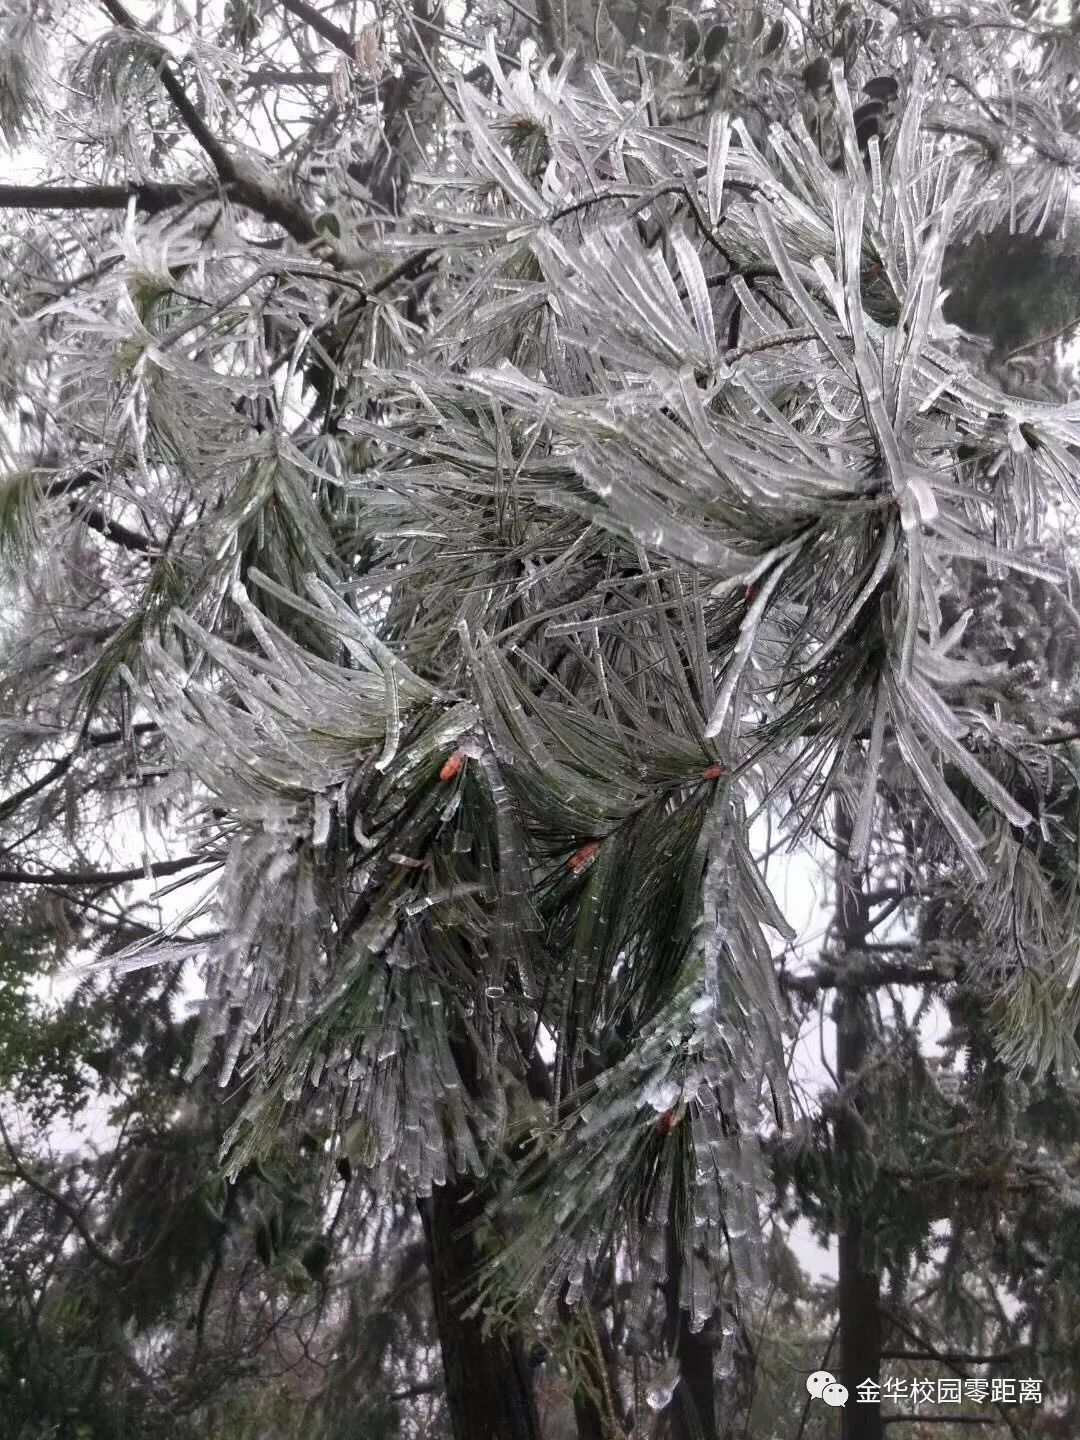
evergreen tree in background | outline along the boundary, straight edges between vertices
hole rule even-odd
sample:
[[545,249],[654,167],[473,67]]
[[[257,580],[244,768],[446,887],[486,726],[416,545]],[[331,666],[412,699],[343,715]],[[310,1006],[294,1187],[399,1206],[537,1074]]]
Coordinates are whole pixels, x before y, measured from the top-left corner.
[[[337,1206],[325,1211],[319,1137],[307,1131],[293,1147],[286,1140],[230,1180],[220,1173],[217,1152],[239,1095],[223,1107],[210,1086],[183,1083],[193,1027],[173,1018],[181,973],[141,970],[105,985],[87,979],[53,1014],[11,1004],[5,1014],[5,1078],[24,1123],[21,1133],[2,1124],[0,1279],[0,1390],[5,1434],[23,1440],[47,1436],[231,1437],[355,1434],[388,1437],[402,1435],[407,1405],[429,1409],[439,1401],[423,1353],[431,1338],[419,1228],[407,1206],[375,1207],[343,1180]],[[109,1107],[111,1144],[98,1132],[82,1153],[50,1152],[47,1141],[69,1129],[89,1100]],[[5,965],[31,951],[32,928],[6,935]],[[347,1200],[357,1204],[357,1221],[346,1228]]]
[[[165,1351],[163,1390],[132,1385],[141,1413],[210,1415],[204,1385],[283,1287],[312,1295],[327,1359],[315,1409],[247,1413],[249,1432],[449,1434],[458,1440],[826,1434],[877,1440],[891,1412],[871,1405],[810,1417],[799,1372],[832,1365],[851,1389],[893,1361],[1042,1375],[1059,1396],[1075,1374],[1077,681],[1072,546],[1080,432],[1067,343],[1076,312],[1068,202],[1079,154],[1076,25],[1044,5],[562,6],[229,4],[137,10],[105,3],[9,8],[0,45],[0,129],[40,177],[1,186],[0,401],[4,407],[1,872],[14,973],[43,973],[42,939],[119,977],[48,1023],[85,1020],[58,1061],[19,981],[1,1055],[8,1089],[41,1065],[64,1096],[165,1053],[108,1168],[109,1200],[42,1175],[8,1131],[10,1202],[26,1223],[0,1341],[42,1359],[76,1335],[61,1416],[42,1369],[23,1432],[109,1435],[140,1426],[117,1377],[141,1346]],[[824,951],[811,957],[768,885],[785,847],[829,866],[837,897]],[[788,1078],[792,1039],[825,995],[835,996],[836,1093],[808,1110]],[[805,1218],[838,1241],[839,1285],[814,1302],[783,1244],[789,1222]],[[978,1418],[1049,1435],[1076,1415],[997,1409]],[[196,1026],[178,1023],[180,977],[193,965],[206,983]],[[952,1028],[931,1054],[921,1024],[936,1004]],[[432,1305],[404,1300],[425,1256]],[[335,1265],[353,1282],[325,1300]]]

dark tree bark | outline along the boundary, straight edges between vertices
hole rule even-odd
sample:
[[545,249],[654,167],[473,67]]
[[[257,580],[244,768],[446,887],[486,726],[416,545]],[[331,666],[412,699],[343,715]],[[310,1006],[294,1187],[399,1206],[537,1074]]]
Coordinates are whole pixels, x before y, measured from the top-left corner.
[[[584,1346],[580,1361],[581,1371],[577,1383],[572,1386],[571,1394],[578,1440],[611,1440],[611,1427],[606,1421],[603,1407],[598,1397],[603,1396],[605,1387],[602,1359],[591,1346]],[[575,1313],[564,1301],[560,1300],[560,1320],[567,1330],[580,1325]]]
[[849,1402],[843,1410],[843,1440],[880,1440],[884,1433],[879,1404],[856,1404],[856,1387],[866,1379],[880,1383],[881,1357],[881,1333],[879,1275],[866,1263],[864,1226],[860,1217],[851,1214],[839,1236],[839,1272],[838,1291],[841,1349],[841,1379],[849,1391]]
[[677,1181],[673,1189],[672,1210],[668,1224],[667,1247],[667,1278],[665,1288],[668,1349],[678,1360],[679,1378],[669,1413],[670,1440],[719,1440],[715,1400],[714,1373],[714,1347],[706,1332],[693,1332],[690,1327],[690,1315],[679,1304],[679,1291],[682,1268],[682,1248],[678,1225],[680,1187]]
[[440,1342],[452,1432],[456,1440],[542,1440],[532,1386],[532,1372],[520,1332],[497,1326],[485,1335],[482,1315],[467,1315],[474,1292],[480,1261],[472,1229],[484,1214],[484,1189],[468,1179],[453,1179],[419,1202],[426,1240],[436,1322]]
[[[838,1302],[841,1358],[840,1378],[849,1391],[849,1401],[842,1411],[842,1440],[882,1440],[884,1432],[879,1405],[856,1402],[856,1387],[867,1379],[880,1383],[882,1336],[881,1332],[880,1279],[871,1254],[872,1237],[854,1178],[859,1172],[859,1152],[866,1144],[858,1077],[866,1061],[869,1033],[869,998],[865,992],[841,988],[833,1013],[837,1028],[837,1078],[848,1113],[842,1108],[835,1129],[838,1156],[851,1189],[842,1219],[838,1242]],[[857,949],[870,928],[870,909],[863,884],[845,858],[839,862],[836,920],[841,949]],[[841,857],[846,854],[852,831],[852,819],[842,802],[837,801],[837,835]]]
[[576,1431],[578,1440],[609,1440],[610,1432],[605,1425],[603,1414],[591,1395],[578,1386],[572,1396]]
[[716,1414],[713,1371],[714,1351],[711,1341],[702,1334],[690,1331],[688,1312],[679,1309],[676,1343],[680,1380],[673,1407],[671,1430],[672,1440],[719,1440]]

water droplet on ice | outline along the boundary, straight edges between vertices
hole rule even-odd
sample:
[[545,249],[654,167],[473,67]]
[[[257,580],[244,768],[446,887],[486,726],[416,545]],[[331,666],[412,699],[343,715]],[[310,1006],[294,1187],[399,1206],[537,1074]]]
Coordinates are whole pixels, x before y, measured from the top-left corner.
[[669,1111],[678,1103],[681,1093],[681,1087],[677,1082],[665,1077],[658,1082],[654,1082],[646,1088],[643,1098],[650,1107],[659,1113],[665,1113]]
[[485,988],[485,997],[492,999],[501,999],[505,993],[504,987],[500,985],[491,985]]
[[646,1402],[651,1410],[659,1412],[665,1409],[671,1402],[677,1381],[654,1384],[646,1391]]

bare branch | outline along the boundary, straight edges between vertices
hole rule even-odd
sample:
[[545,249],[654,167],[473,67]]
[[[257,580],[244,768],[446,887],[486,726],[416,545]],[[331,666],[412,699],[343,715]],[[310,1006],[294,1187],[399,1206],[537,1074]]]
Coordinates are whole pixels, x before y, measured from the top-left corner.
[[937,970],[931,966],[878,963],[869,965],[841,966],[819,964],[807,975],[782,975],[779,980],[782,988],[810,999],[815,998],[822,990],[863,991],[894,985],[917,986],[947,985],[956,981],[955,973]]
[[431,1380],[419,1382],[404,1389],[389,1394],[386,1399],[392,1403],[398,1403],[402,1401],[430,1394],[441,1393],[443,1386],[440,1381]]
[[934,1360],[939,1363],[958,1364],[976,1364],[980,1365],[1012,1363],[1017,1358],[1013,1352],[983,1354],[962,1352],[901,1349],[882,1349],[882,1359]]
[[152,539],[105,516],[103,512],[95,508],[87,510],[75,510],[78,517],[91,529],[99,533],[106,539],[128,550],[149,554],[156,553],[157,547]]
[[40,777],[0,803],[0,822],[6,820],[26,802],[47,788],[60,778],[69,770],[74,758],[74,752],[57,761]]
[[951,1415],[946,1413],[926,1415],[921,1412],[905,1413],[881,1416],[881,1424],[916,1423],[921,1425],[935,1423],[958,1425],[994,1425],[998,1423],[995,1417]]
[[325,40],[352,59],[354,55],[353,39],[346,31],[303,0],[282,0],[284,8],[306,24]]
[[15,869],[0,871],[0,883],[41,885],[102,887],[123,884],[143,879],[172,875],[199,865],[216,866],[221,862],[204,854],[154,862],[149,865],[114,871],[49,871],[33,872]]
[[39,211],[108,210],[124,210],[133,198],[137,209],[152,215],[197,198],[201,193],[199,187],[165,183],[146,182],[128,186],[118,185],[57,186],[49,185],[0,185],[0,209],[22,209]]

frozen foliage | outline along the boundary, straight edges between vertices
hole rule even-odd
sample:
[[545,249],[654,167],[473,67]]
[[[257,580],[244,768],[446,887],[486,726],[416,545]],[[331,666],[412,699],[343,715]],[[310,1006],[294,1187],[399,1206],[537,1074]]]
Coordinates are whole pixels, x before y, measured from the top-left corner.
[[[362,246],[331,210],[317,229],[234,135],[227,151],[204,148],[225,191],[260,222],[227,205],[213,249],[202,243],[212,199],[196,192],[182,214],[129,222],[86,291],[39,314],[32,344],[55,343],[57,404],[78,445],[8,500],[20,552],[33,545],[26,490],[85,486],[119,523],[137,514],[159,534],[138,606],[72,662],[95,701],[119,683],[205,804],[186,816],[196,850],[221,866],[195,1069],[227,1038],[222,1084],[248,1078],[252,1097],[231,1139],[234,1166],[256,1153],[289,1107],[321,1102],[353,1160],[423,1196],[454,1172],[481,1177],[512,1147],[515,1238],[488,1277],[488,1297],[576,1298],[627,1235],[642,1305],[673,1264],[695,1328],[716,1312],[730,1266],[741,1289],[760,1276],[761,1135],[790,1121],[772,945],[791,934],[750,852],[750,824],[767,807],[792,840],[824,822],[837,799],[852,813],[855,861],[869,858],[881,785],[912,792],[933,818],[933,842],[971,877],[989,916],[1021,874],[1050,940],[1030,957],[1035,976],[1058,985],[1074,901],[1045,875],[1033,836],[1045,834],[1036,736],[977,698],[1000,678],[964,647],[967,616],[943,617],[942,598],[968,564],[1055,584],[1058,572],[1037,551],[1049,506],[1075,506],[1080,410],[1009,395],[941,312],[941,269],[948,244],[1009,211],[1030,227],[1060,202],[1062,156],[1040,154],[1029,185],[991,178],[957,139],[930,61],[909,65],[889,143],[860,135],[844,63],[832,64],[816,137],[797,108],[764,132],[733,113],[660,125],[647,95],[615,94],[603,72],[525,65],[509,79],[489,43],[486,73],[444,92],[453,112],[408,216],[382,221]],[[154,85],[162,48],[126,33],[109,35],[81,63],[84,82],[112,77],[115,104]],[[204,76],[208,112],[230,113],[220,64],[206,47],[180,57]],[[428,311],[395,303],[395,285],[422,283]],[[510,1114],[508,1091],[533,1076],[525,1117]],[[538,1036],[555,1057],[537,1080]],[[265,241],[274,224],[302,251]]]

